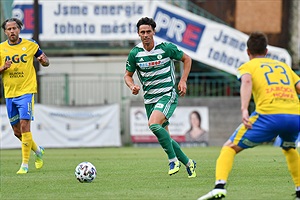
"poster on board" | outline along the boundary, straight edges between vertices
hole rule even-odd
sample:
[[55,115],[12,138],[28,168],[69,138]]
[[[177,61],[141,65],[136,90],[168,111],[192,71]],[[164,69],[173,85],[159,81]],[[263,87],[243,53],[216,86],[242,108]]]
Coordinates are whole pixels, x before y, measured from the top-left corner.
[[[172,116],[169,121],[170,122],[169,129],[172,138],[176,141],[183,144],[201,144],[207,146],[209,143],[209,112],[208,107],[194,106],[189,107],[177,107],[177,108]],[[150,130],[148,126],[148,121],[144,107],[140,106],[138,107],[131,107],[130,112],[130,128],[131,138],[133,143],[156,143],[158,142],[156,137]]]

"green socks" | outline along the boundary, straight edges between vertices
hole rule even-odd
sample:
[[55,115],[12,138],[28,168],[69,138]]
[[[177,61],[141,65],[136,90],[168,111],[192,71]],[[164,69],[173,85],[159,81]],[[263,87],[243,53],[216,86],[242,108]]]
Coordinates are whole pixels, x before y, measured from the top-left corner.
[[177,157],[179,161],[183,163],[185,166],[189,162],[189,158],[185,155],[181,149],[179,144],[171,138],[169,133],[167,132],[165,128],[164,128],[159,124],[151,124],[149,128],[156,136],[160,144],[166,153],[167,153],[169,160],[174,158]]
[[149,126],[150,130],[155,134],[160,144],[166,153],[167,153],[168,157],[169,160],[175,158],[176,156],[175,152],[172,145],[172,140],[168,132],[159,124],[153,124]]

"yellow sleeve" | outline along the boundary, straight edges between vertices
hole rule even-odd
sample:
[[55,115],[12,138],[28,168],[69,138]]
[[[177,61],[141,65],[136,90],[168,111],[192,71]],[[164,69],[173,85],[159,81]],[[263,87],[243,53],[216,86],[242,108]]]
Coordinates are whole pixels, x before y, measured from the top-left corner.
[[237,77],[239,81],[243,75],[246,74],[251,74],[251,69],[249,63],[250,62],[248,62],[244,64],[239,67],[238,70]]

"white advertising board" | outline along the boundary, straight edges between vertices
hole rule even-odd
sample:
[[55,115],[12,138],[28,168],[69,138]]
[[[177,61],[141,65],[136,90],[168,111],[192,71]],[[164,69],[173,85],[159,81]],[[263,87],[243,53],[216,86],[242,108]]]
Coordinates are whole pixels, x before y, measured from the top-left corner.
[[[38,104],[36,104],[34,110],[34,120],[31,124],[31,129],[33,137],[37,144],[46,147],[56,148],[79,147],[96,147],[117,146],[121,146],[120,129],[120,121],[119,108],[118,104],[102,106],[78,107],[71,107],[49,106]],[[14,148],[20,148],[21,146],[20,142],[14,135],[7,116],[6,107],[3,105],[0,106],[1,122],[1,132],[0,139],[1,149]]]
[[[194,59],[232,74],[236,74],[239,66],[249,60],[248,56],[246,52],[248,35],[228,26],[212,21],[175,6],[162,2],[154,1],[151,7],[152,9],[150,16],[152,16],[157,23],[156,34],[156,38],[160,40],[173,42],[180,47]],[[284,49],[271,46],[268,46],[268,52],[267,57],[282,61],[291,66],[291,57],[288,52]]]
[[[40,40],[51,41],[75,41],[79,40],[83,41],[106,40],[134,40],[138,39],[136,32],[136,22],[143,16],[149,15],[149,1],[103,1],[87,0],[83,1],[73,0],[55,1],[43,0],[39,0],[40,20]],[[34,27],[33,4],[33,0],[15,0],[13,6],[13,16],[14,16],[24,21],[24,28],[22,32],[23,37],[31,37]]]
[[[39,37],[41,41],[96,41],[139,40],[136,29],[136,23],[142,17],[148,16],[154,18],[157,24],[156,31],[156,40],[172,42],[177,45],[195,60],[232,74],[236,75],[238,67],[249,60],[246,52],[248,35],[231,27],[215,22],[163,1],[152,1],[148,0],[138,1],[99,1],[91,0],[81,1],[73,0],[59,1],[39,0],[40,16],[40,24]],[[22,37],[31,38],[34,29],[33,0],[15,0],[13,6],[13,16],[21,19],[24,23],[24,28],[21,32]],[[292,59],[287,50],[269,45],[267,57],[282,61],[291,66]]]

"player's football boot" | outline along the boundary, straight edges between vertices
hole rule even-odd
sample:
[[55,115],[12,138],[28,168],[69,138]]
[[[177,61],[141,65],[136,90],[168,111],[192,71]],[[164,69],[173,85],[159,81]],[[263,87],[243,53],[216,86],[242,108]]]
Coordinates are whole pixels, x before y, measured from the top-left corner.
[[181,165],[179,161],[178,160],[175,162],[170,162],[169,165],[170,168],[168,173],[170,176],[178,172],[180,168]]
[[35,165],[36,169],[38,169],[42,168],[43,164],[43,159],[42,159],[44,154],[44,150],[45,151],[43,147],[39,147],[40,149],[40,153],[38,154],[35,153]]
[[202,196],[199,198],[197,199],[200,200],[212,200],[221,199],[225,197],[226,197],[226,193],[227,193],[226,189],[214,189],[208,193],[207,194]]
[[24,174],[28,173],[28,168],[26,167],[20,167],[20,168],[17,172],[17,174]]
[[196,170],[195,172],[196,166],[196,162],[195,161],[190,159],[189,161],[190,165],[191,166],[187,167],[186,168],[188,174],[188,178],[192,178],[196,177]]

